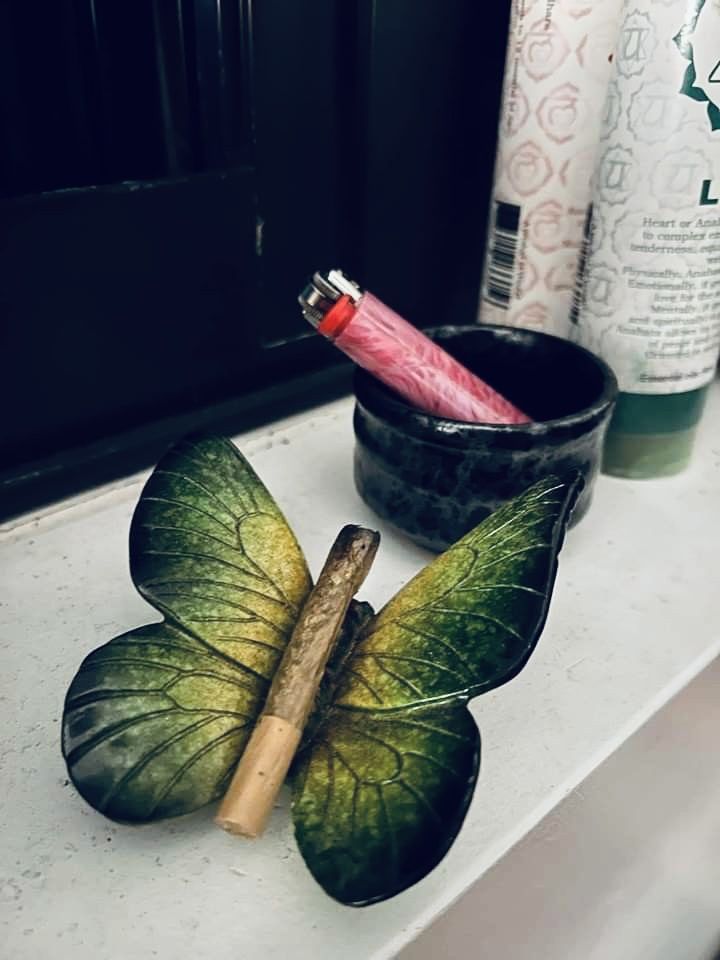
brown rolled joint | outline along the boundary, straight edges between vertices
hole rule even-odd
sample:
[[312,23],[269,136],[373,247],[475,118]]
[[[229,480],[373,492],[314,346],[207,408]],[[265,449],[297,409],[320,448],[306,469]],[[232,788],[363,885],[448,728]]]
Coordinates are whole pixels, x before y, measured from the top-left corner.
[[367,576],[379,544],[379,533],[348,524],[338,535],[315,585],[304,605],[274,677],[263,709],[220,806],[215,822],[230,833],[256,838],[262,832],[278,792],[284,781],[311,711],[330,655],[335,644],[352,598]]

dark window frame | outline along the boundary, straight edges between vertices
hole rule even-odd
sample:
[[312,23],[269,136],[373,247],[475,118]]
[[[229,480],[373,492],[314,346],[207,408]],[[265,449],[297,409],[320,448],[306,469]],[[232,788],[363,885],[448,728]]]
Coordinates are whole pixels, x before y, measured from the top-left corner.
[[[148,145],[141,135],[123,159],[116,150],[122,122],[98,135],[97,112],[105,109],[112,77],[75,111],[107,182],[61,185],[16,196],[7,181],[0,205],[0,349],[7,371],[0,387],[8,425],[0,441],[0,514],[7,516],[147,465],[179,434],[200,427],[234,433],[350,391],[350,366],[302,322],[294,300],[311,270],[338,264],[418,325],[475,321],[510,3],[490,16],[476,0],[320,0],[291,6],[280,0],[221,0],[219,6],[199,0],[144,0],[153,24],[160,168],[139,164],[137,149]],[[103,0],[56,0],[75,16],[74,42],[97,55],[79,66],[102,78],[101,22],[88,24],[87,10],[103,10]],[[11,137],[18,89],[0,101],[0,124]],[[180,41],[190,15],[198,16],[204,42],[185,49]],[[163,176],[116,181],[127,172],[159,171]],[[164,356],[172,357],[173,371],[162,370]],[[5,0],[4,12],[25,0]],[[205,233],[191,238],[191,224]]]

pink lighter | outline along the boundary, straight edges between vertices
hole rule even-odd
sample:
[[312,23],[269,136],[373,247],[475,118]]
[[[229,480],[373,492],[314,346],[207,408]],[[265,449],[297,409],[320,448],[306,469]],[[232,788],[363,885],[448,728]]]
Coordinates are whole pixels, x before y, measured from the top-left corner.
[[529,422],[530,418],[456,360],[438,345],[367,291],[363,291],[339,270],[333,270],[326,274],[317,273],[299,298],[306,319],[354,361],[375,376],[414,406],[428,413],[451,419],[474,422],[517,424]]

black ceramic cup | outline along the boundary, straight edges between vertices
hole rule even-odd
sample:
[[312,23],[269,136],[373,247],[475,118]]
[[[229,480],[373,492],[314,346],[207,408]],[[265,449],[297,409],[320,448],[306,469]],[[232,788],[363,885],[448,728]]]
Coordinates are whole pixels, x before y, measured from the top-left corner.
[[586,482],[570,522],[577,523],[589,508],[601,454],[604,435],[617,393],[617,382],[610,368],[592,353],[568,341],[543,333],[507,327],[474,325],[438,327],[424,332],[531,417],[533,423],[520,425],[492,425],[450,420],[425,413],[411,406],[367,372],[358,369],[355,379],[355,482],[359,493],[370,507],[421,546],[438,552],[456,541],[501,504],[549,474],[568,476],[579,471]]

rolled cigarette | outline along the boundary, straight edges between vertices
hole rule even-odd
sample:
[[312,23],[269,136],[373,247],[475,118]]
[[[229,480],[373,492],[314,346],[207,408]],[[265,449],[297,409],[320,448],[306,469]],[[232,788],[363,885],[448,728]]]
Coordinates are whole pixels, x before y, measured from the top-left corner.
[[214,822],[230,833],[256,838],[262,833],[278,792],[284,781],[300,741],[328,661],[352,599],[367,575],[379,544],[379,533],[355,526],[346,526],[337,537],[319,577],[302,610],[274,677],[262,712],[250,738]]

